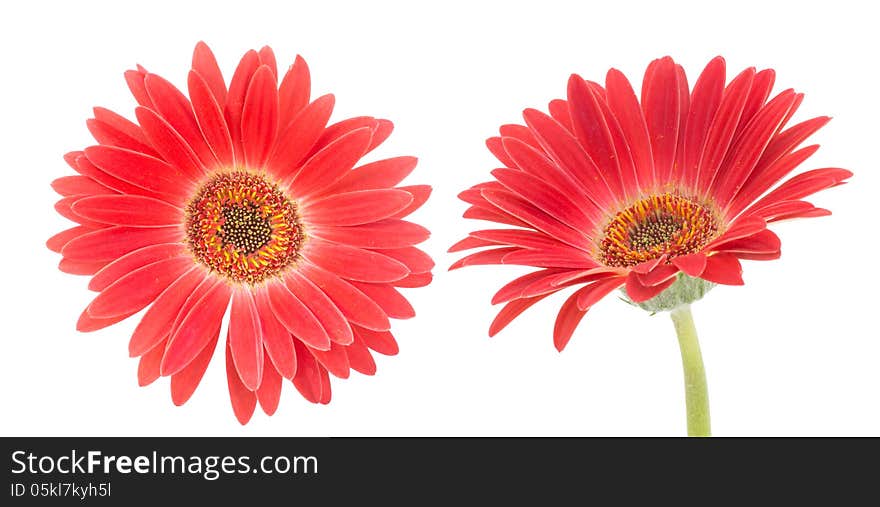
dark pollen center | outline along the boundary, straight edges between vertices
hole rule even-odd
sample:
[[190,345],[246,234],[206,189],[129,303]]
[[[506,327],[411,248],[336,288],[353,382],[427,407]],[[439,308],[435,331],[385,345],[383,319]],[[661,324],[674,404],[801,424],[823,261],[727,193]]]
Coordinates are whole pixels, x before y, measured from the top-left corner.
[[642,221],[632,225],[628,233],[630,244],[633,250],[640,251],[647,251],[654,247],[668,243],[687,226],[687,222],[683,218],[667,213],[659,213],[652,216],[647,217]]
[[244,204],[232,204],[223,207],[222,212],[223,222],[216,234],[222,241],[224,246],[231,245],[241,253],[248,255],[252,254],[267,244],[271,239],[272,228],[268,217],[264,216],[256,205],[249,203]]

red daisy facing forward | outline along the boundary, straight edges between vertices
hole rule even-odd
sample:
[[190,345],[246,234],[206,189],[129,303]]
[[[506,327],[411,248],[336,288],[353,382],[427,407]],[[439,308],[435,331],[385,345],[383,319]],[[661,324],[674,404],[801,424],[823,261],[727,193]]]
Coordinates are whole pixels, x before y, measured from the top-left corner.
[[[525,125],[506,125],[486,145],[505,167],[492,171],[495,180],[477,185],[459,194],[470,206],[463,216],[503,224],[509,228],[476,231],[451,248],[451,252],[486,247],[457,261],[450,269],[479,264],[514,264],[541,268],[507,284],[496,293],[491,303],[506,303],[488,330],[493,336],[522,312],[550,294],[571,287],[577,287],[560,308],[553,333],[556,348],[562,351],[588,309],[619,286],[633,303],[652,311],[671,310],[679,334],[689,382],[706,383],[688,305],[716,284],[742,285],[740,260],[772,260],[780,257],[780,240],[767,224],[786,219],[823,216],[831,213],[801,199],[842,182],[852,175],[845,169],[825,168],[804,172],[776,185],[819,147],[797,147],[830,119],[822,116],[784,128],[804,96],[787,89],[769,100],[775,71],[746,69],[725,86],[725,61],[719,57],[711,60],[690,91],[682,67],[668,57],[653,61],[645,72],[640,102],[625,76],[614,68],[608,72],[604,86],[572,74],[568,82],[567,99],[549,102],[549,115],[533,109],[524,110]],[[708,406],[687,392],[691,434],[708,434]],[[703,421],[694,412],[704,410]]]
[[426,286],[431,280],[432,259],[415,245],[429,238],[429,230],[403,219],[426,202],[431,190],[427,185],[396,186],[416,167],[415,157],[389,158],[355,167],[359,159],[382,143],[392,131],[391,121],[369,117],[354,117],[327,126],[335,99],[329,94],[310,101],[310,76],[305,62],[299,57],[280,80],[271,48],[245,53],[227,88],[211,49],[201,42],[196,46],[188,79],[189,98],[164,79],[140,67],[124,74],[137,103],[137,124],[101,107],[86,124],[99,144],[64,156],[78,175],[59,178],[51,186],[64,197],[55,206],[60,214],[79,224],[52,237],[47,245],[62,254],[61,271],[92,276],[88,288],[100,293],[82,313],[76,328],[90,332],[112,325],[147,307],[129,343],[131,357],[141,357],[137,375],[141,386],[170,375],[172,399],[177,406],[187,401],[199,384],[217,345],[223,317],[230,308],[225,344],[228,386],[234,413],[242,425],[251,418],[257,402],[269,416],[278,406],[283,377],[289,379],[305,398],[317,404],[331,401],[329,374],[346,379],[351,369],[372,376],[376,367],[370,351],[390,355],[398,352],[388,318],[407,319],[415,313],[398,288]]

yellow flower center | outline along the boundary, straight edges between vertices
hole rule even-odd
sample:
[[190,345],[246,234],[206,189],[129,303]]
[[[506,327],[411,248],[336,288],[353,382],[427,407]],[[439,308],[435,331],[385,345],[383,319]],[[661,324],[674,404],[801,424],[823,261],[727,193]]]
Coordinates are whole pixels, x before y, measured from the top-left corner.
[[617,213],[605,227],[598,245],[599,251],[598,258],[606,265],[614,267],[629,267],[666,255],[667,259],[698,252],[719,234],[719,223],[715,215],[707,206],[690,199],[676,195],[666,193],[643,198]]
[[186,207],[186,229],[188,246],[196,259],[233,282],[255,284],[278,274],[297,259],[304,240],[304,234],[295,205],[277,185],[258,175],[243,171],[232,171],[217,175],[204,184]]

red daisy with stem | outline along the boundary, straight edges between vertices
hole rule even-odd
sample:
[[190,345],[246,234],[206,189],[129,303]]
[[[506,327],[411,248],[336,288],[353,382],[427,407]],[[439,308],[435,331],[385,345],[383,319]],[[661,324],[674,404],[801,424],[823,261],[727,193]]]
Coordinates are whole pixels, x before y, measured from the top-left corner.
[[499,136],[488,139],[487,146],[504,167],[492,171],[493,180],[473,186],[458,196],[470,205],[464,217],[503,224],[504,228],[477,230],[449,250],[483,249],[459,259],[450,269],[483,264],[513,264],[539,268],[504,285],[491,300],[493,304],[506,303],[490,326],[489,334],[494,336],[525,310],[555,292],[575,288],[559,310],[553,332],[554,344],[561,352],[588,309],[615,289],[622,288],[631,302],[650,311],[671,311],[679,339],[685,369],[689,434],[709,435],[708,397],[702,362],[689,305],[716,284],[743,285],[741,260],[772,260],[780,257],[780,239],[767,225],[785,219],[825,216],[831,213],[802,199],[843,182],[853,174],[841,168],[821,168],[786,177],[819,148],[815,145],[799,147],[830,118],[818,117],[786,127],[804,97],[790,88],[770,98],[775,76],[774,70],[745,69],[726,84],[725,61],[720,57],[711,60],[690,90],[683,68],[668,57],[652,61],[645,73],[639,98],[623,73],[611,68],[603,85],[572,74],[568,82],[567,97],[549,102],[549,115],[534,109],[524,110],[525,125],[503,125]]
[[77,174],[56,179],[51,186],[63,197],[54,208],[77,225],[50,238],[47,247],[62,254],[61,271],[91,277],[88,288],[99,293],[83,312],[76,326],[81,331],[94,331],[114,324],[147,308],[128,343],[131,357],[139,357],[138,380],[142,386],[168,375],[174,404],[184,404],[196,389],[214,353],[228,311],[224,342],[228,388],[234,413],[242,425],[250,419],[258,402],[268,415],[276,412],[283,379],[289,379],[304,398],[317,404],[331,401],[330,375],[347,379],[351,369],[370,376],[377,370],[371,351],[392,356],[398,349],[389,320],[414,317],[414,310],[398,289],[425,286],[431,281],[432,258],[415,246],[428,238],[429,230],[403,219],[427,201],[431,188],[425,185],[397,186],[417,166],[415,157],[387,158],[355,167],[361,158],[382,143],[392,132],[391,121],[364,116],[328,124],[334,104],[333,94],[310,99],[310,76],[305,61],[300,57],[280,76],[270,47],[244,54],[227,87],[212,51],[201,42],[195,47],[186,95],[163,78],[140,67],[124,74],[136,102],[136,123],[100,107],[86,125],[98,143],[64,157]]

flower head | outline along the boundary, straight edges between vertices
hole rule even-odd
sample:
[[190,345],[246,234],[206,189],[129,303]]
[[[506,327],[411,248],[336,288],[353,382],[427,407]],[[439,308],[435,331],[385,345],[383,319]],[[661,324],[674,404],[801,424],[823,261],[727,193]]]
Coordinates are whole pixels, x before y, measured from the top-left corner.
[[746,69],[725,85],[725,61],[720,57],[711,60],[690,90],[682,67],[667,57],[653,61],[645,72],[640,101],[626,77],[614,68],[608,72],[604,86],[572,74],[568,82],[567,99],[550,101],[549,115],[534,109],[524,110],[525,125],[504,125],[486,144],[504,167],[491,172],[495,179],[461,192],[460,198],[471,205],[463,216],[503,224],[505,228],[474,231],[449,251],[483,248],[457,261],[451,268],[482,264],[515,264],[540,268],[508,283],[494,295],[493,304],[506,303],[489,329],[493,336],[525,310],[552,293],[572,287],[577,288],[560,308],[554,330],[554,344],[562,351],[584,314],[598,301],[621,285],[632,302],[645,304],[679,281],[692,293],[702,296],[708,284],[743,285],[741,260],[771,260],[780,257],[780,240],[767,224],[786,219],[823,216],[831,213],[802,199],[816,192],[843,183],[852,173],[842,168],[815,169],[784,179],[819,147],[798,147],[830,119],[822,116],[785,128],[804,97],[790,88],[769,99],[775,71]]
[[393,355],[398,351],[388,318],[411,318],[415,312],[397,288],[425,286],[431,281],[432,259],[415,246],[429,237],[427,229],[402,219],[424,204],[431,191],[427,185],[397,186],[417,165],[414,157],[387,158],[355,167],[361,158],[385,140],[392,131],[391,121],[359,116],[328,125],[335,98],[329,94],[310,100],[310,75],[304,60],[299,57],[281,77],[271,48],[245,53],[227,86],[209,47],[197,44],[187,82],[188,97],[163,78],[140,67],[124,74],[137,103],[135,123],[100,107],[86,124],[98,144],[64,156],[77,175],[58,178],[51,186],[62,196],[55,209],[78,225],[53,236],[46,245],[62,255],[61,271],[90,276],[89,289],[100,292],[80,316],[77,329],[90,332],[113,324],[146,309],[129,343],[131,357],[141,357],[137,375],[141,386],[170,375],[172,400],[179,405],[188,400],[201,380],[219,340],[224,314],[230,314],[225,334],[228,385],[235,416],[246,424],[258,403],[270,415],[277,409],[283,378],[288,378],[305,398],[318,404],[331,401],[329,374],[345,379],[352,369],[371,376],[376,370],[370,351]]

